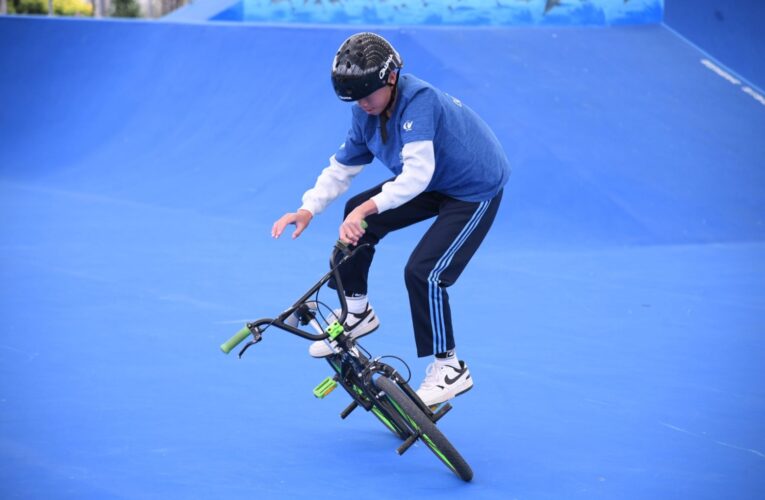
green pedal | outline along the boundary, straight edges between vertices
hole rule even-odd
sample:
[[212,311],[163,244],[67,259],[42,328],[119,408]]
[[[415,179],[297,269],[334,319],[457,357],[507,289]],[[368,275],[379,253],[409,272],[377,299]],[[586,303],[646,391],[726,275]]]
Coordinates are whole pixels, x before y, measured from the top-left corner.
[[314,396],[320,399],[322,399],[330,393],[337,387],[337,383],[333,377],[328,377],[322,381],[313,391]]

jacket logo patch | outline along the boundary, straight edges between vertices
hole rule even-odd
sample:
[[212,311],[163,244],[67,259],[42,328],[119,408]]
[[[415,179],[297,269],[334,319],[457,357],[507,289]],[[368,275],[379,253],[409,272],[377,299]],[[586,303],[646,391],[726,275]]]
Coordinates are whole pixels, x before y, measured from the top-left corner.
[[457,98],[452,96],[447,93],[443,93],[452,100],[453,104],[454,104],[459,107],[462,107],[462,102]]
[[404,122],[403,127],[404,131],[411,131],[413,127],[413,121],[409,120],[409,121]]

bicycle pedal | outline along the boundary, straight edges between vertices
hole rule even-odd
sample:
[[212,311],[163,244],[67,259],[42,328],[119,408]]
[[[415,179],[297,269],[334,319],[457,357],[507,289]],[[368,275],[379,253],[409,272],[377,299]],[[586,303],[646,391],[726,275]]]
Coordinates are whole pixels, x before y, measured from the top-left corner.
[[337,387],[337,383],[334,377],[326,377],[315,389],[314,387],[313,393],[316,398],[322,399],[330,393]]
[[432,420],[434,423],[441,419],[446,413],[452,409],[452,405],[448,402],[445,402],[439,405],[435,405],[430,407],[433,413]]

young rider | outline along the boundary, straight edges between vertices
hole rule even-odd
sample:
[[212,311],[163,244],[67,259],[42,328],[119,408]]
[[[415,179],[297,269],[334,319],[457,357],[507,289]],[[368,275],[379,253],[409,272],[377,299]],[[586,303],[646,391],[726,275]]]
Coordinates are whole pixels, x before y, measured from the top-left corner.
[[[378,329],[379,321],[367,299],[367,277],[377,243],[388,233],[434,217],[434,221],[413,251],[405,268],[405,281],[408,292],[418,356],[435,356],[417,393],[427,405],[438,404],[470,389],[474,384],[465,362],[457,358],[447,288],[455,282],[485,237],[495,217],[510,170],[508,160],[497,138],[481,118],[463,103],[410,74],[399,75],[404,61],[387,40],[374,33],[358,33],[345,40],[337,52],[332,65],[332,83],[340,100],[353,102],[351,127],[345,141],[319,176],[314,187],[304,194],[300,208],[281,217],[273,225],[272,236],[278,238],[289,224],[295,224],[294,239],[300,235],[314,216],[347,190],[353,177],[376,158],[393,172],[393,178],[350,199],[345,206],[345,217],[339,228],[339,237],[353,245],[370,244],[339,268],[350,307],[345,329],[355,340]],[[308,350],[313,357],[324,357],[331,353],[330,345],[317,341]],[[367,229],[362,228],[362,219],[368,223]]]

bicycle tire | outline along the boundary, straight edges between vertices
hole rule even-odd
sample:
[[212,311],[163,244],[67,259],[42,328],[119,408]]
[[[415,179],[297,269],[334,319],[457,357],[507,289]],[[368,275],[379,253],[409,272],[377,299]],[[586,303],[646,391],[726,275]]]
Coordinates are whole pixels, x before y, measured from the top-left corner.
[[364,392],[362,384],[356,380],[344,380],[340,369],[329,357],[327,360],[330,365],[339,375],[338,381],[341,386],[354,400],[359,399],[369,402],[372,406],[369,411],[392,433],[399,439],[403,441],[407,439],[410,435],[410,431],[400,420],[396,415],[391,415],[391,410],[386,408],[377,401]]
[[385,376],[380,376],[374,382],[375,386],[385,394],[396,410],[412,428],[412,431],[420,434],[420,440],[453,472],[462,480],[468,482],[473,479],[473,471],[469,465],[433,422],[423,412],[402,390],[396,383]]

